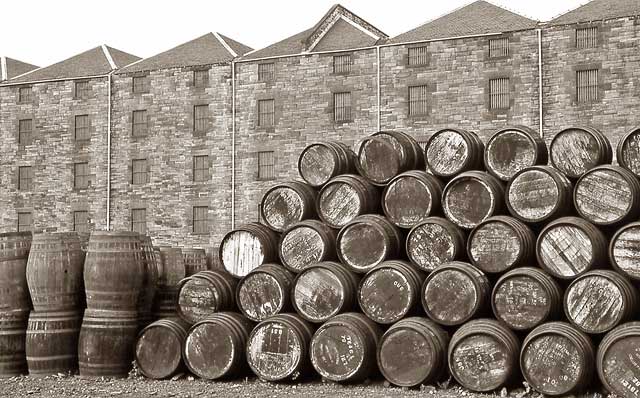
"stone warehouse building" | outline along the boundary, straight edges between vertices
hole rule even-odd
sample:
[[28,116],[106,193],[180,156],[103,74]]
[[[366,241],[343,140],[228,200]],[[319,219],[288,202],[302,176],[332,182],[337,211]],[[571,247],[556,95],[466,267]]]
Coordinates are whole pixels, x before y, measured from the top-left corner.
[[636,0],[596,0],[543,24],[483,1],[475,2],[393,38],[338,4],[307,30],[257,51],[215,32],[143,60],[105,45],[40,70],[7,58],[0,68],[4,82],[0,84],[0,132],[3,144],[0,195],[0,226],[3,231],[30,229],[87,230],[108,228],[147,231],[157,243],[207,248],[212,253],[225,232],[233,226],[258,219],[258,203],[263,191],[277,181],[296,178],[297,155],[309,143],[323,139],[338,139],[353,145],[361,138],[377,130],[400,129],[423,141],[440,128],[456,125],[477,132],[484,139],[504,125],[519,124],[534,128],[548,140],[563,127],[580,124],[600,128],[615,146],[624,133],[639,124],[636,115],[640,99],[640,3]]

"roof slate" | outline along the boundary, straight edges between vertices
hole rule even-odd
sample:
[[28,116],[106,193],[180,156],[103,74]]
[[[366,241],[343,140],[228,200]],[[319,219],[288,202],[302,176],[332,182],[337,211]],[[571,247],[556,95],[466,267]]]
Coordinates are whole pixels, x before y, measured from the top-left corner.
[[594,0],[586,4],[561,15],[552,20],[549,24],[557,25],[577,23],[604,20],[626,17],[636,16],[640,15],[640,0]]
[[[0,62],[0,81],[2,81],[2,76],[7,76],[7,79],[11,79],[15,77],[30,71],[38,68],[37,66],[7,57],[4,57],[4,63]],[[3,71],[2,68],[3,64],[6,65],[6,71]]]

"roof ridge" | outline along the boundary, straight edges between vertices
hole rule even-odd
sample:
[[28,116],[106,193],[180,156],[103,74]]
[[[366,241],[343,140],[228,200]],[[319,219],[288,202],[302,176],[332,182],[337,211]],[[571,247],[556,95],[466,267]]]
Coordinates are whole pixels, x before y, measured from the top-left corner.
[[235,58],[238,56],[237,54],[228,44],[221,36],[218,32],[211,32],[216,38],[231,55]]
[[477,0],[479,1],[483,1],[488,3],[494,6],[510,12],[519,16],[524,17],[531,20],[536,22],[540,22],[540,20],[529,15],[527,15],[521,12],[502,5],[494,4],[492,1],[488,0]]
[[118,69],[118,67],[113,58],[109,50],[105,44],[103,44],[102,43],[101,48],[112,70]]
[[4,56],[0,56],[0,81],[8,80],[7,79],[8,75],[7,68],[6,57]]
[[[445,12],[423,23],[412,29],[410,30],[416,30],[431,23],[444,17],[450,14],[452,14],[474,3],[482,1],[483,0],[469,0],[468,2],[450,11]],[[405,33],[406,32],[404,32],[400,34],[395,36],[396,37],[401,35]]]
[[42,69],[44,69],[47,67],[38,67],[34,69],[24,73],[16,76],[8,80],[14,80],[25,76]]

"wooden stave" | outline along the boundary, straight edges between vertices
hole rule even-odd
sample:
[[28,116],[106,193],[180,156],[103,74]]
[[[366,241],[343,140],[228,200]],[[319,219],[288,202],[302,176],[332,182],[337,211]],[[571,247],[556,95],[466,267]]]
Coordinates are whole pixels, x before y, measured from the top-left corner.
[[[626,380],[629,390],[623,390],[620,386],[616,387],[606,375],[605,366],[605,362],[607,354],[614,346],[618,342],[626,338],[637,338],[640,334],[640,322],[636,321],[632,321],[619,325],[607,333],[600,342],[598,346],[595,361],[597,374],[604,388],[612,394],[619,396],[626,396],[626,393],[637,394],[637,390],[633,390],[636,386],[633,380],[628,380],[623,379],[620,383],[624,388]],[[637,372],[631,371],[631,376],[637,378]],[[615,378],[620,377],[620,374],[611,376]],[[629,373],[626,371],[625,376]],[[631,356],[633,353],[629,353]]]
[[448,232],[451,238],[452,246],[451,248],[453,252],[450,259],[447,261],[454,261],[462,259],[466,253],[465,250],[467,238],[463,230],[447,219],[440,217],[429,217],[426,220],[412,228],[407,235],[405,246],[407,256],[411,263],[423,271],[430,272],[434,269],[426,268],[416,258],[416,253],[411,248],[411,238],[419,229],[428,224],[434,224],[439,226]]
[[[219,257],[225,270],[234,277],[239,279],[246,275],[251,270],[263,264],[273,262],[277,260],[278,250],[279,235],[266,226],[256,222],[243,225],[225,234],[221,242],[219,249]],[[264,250],[262,262],[259,264],[251,264],[247,272],[237,270],[236,264],[226,264],[224,257],[225,245],[232,236],[239,232],[244,232],[253,235],[259,241],[261,246]]]
[[353,174],[344,174],[333,178],[322,187],[318,195],[317,206],[316,212],[321,221],[333,229],[340,229],[354,219],[355,217],[338,224],[329,219],[323,210],[323,199],[328,189],[334,184],[344,184],[353,189],[357,194],[360,206],[356,216],[372,213],[377,213],[380,201],[380,194],[377,188],[365,178],[359,175]]
[[[636,177],[640,177],[640,170],[636,168],[632,165],[627,162],[625,154],[625,146],[629,141],[640,133],[640,125],[632,129],[623,136],[618,142],[616,149],[616,159],[619,165],[624,168],[632,172]],[[630,156],[633,158],[634,156]]]
[[205,249],[199,248],[181,248],[185,269],[185,276],[187,277],[201,271],[209,270],[208,262],[206,253]]
[[152,312],[154,302],[158,288],[158,280],[160,276],[161,269],[156,259],[150,236],[140,234],[142,257],[144,266],[143,279],[141,288],[141,292],[138,298],[138,312],[141,329],[152,322],[153,318]]
[[[436,132],[429,138],[425,147],[425,162],[427,169],[431,171],[436,176],[446,179],[448,179],[467,171],[476,170],[481,170],[482,168],[484,145],[477,135],[475,133],[459,128],[446,128]],[[450,131],[456,133],[461,136],[467,147],[469,155],[463,164],[455,170],[449,173],[436,170],[432,165],[433,162],[429,160],[429,149],[440,134],[443,134]]]
[[[553,137],[549,145],[549,164],[570,178],[576,179],[581,177],[581,173],[580,175],[570,172],[555,163],[553,154],[554,150],[554,143],[557,143],[558,137],[559,137],[569,131],[576,130],[580,130],[593,137],[598,146],[598,152],[595,166],[612,163],[612,149],[608,140],[604,134],[595,128],[586,126],[571,126],[560,131]],[[582,172],[588,171],[587,169]]]
[[[143,376],[150,379],[160,380],[169,378],[181,370],[183,367],[182,347],[187,335],[188,325],[178,318],[170,318],[156,321],[150,324],[141,330],[137,337],[134,356],[138,368]],[[145,343],[144,336],[154,329],[159,329],[170,334],[170,338],[162,337],[162,345],[170,345],[177,342],[178,344],[177,349],[178,357],[168,358],[162,355],[168,353],[163,352],[144,350],[143,344]],[[159,365],[161,361],[171,360],[165,366],[159,369],[152,369],[147,366]],[[143,351],[149,352],[152,356],[147,358]],[[174,353],[176,351],[174,346]]]
[[[328,182],[332,178],[342,174],[348,174],[356,172],[356,155],[350,148],[341,142],[337,141],[321,141],[307,145],[298,158],[298,173],[303,180],[309,185],[315,188],[319,188]],[[334,163],[332,170],[329,177],[322,181],[318,182],[311,181],[307,176],[306,178],[303,169],[302,164],[305,153],[314,146],[323,146],[331,152]]]
[[331,261],[337,259],[336,246],[336,242],[337,234],[336,230],[328,226],[324,223],[318,220],[305,220],[291,226],[291,227],[282,234],[278,246],[278,254],[280,261],[284,267],[295,274],[300,272],[303,270],[295,267],[288,261],[287,256],[283,251],[283,244],[288,235],[298,228],[309,228],[317,232],[322,241],[323,247],[323,252],[318,262]]
[[[176,311],[177,316],[184,322],[191,325],[197,322],[207,316],[215,312],[232,310],[236,307],[235,294],[238,281],[226,272],[218,270],[202,271],[184,279],[179,283],[178,288]],[[181,298],[187,295],[186,287],[191,283],[197,283],[201,281],[207,284],[210,291],[212,292],[215,303],[215,308],[204,308],[210,312],[194,319],[195,314],[193,312],[189,313],[185,309],[190,307],[181,305]]]
[[0,265],[3,271],[0,275],[0,312],[27,311],[31,309],[32,305],[26,272],[32,239],[32,232],[9,232],[7,233],[0,233]]
[[[290,310],[291,306],[291,290],[294,278],[294,274],[279,264],[269,263],[261,266],[253,270],[238,282],[235,291],[235,303],[238,310],[248,319],[254,322],[260,322],[271,316]],[[266,314],[262,317],[252,315],[245,307],[242,292],[243,287],[247,282],[247,280],[259,274],[264,274],[273,279],[278,285],[280,292],[280,301],[274,311],[270,314]],[[232,305],[224,310],[233,310],[234,306]]]
[[[83,314],[82,311],[73,310],[69,311],[45,312],[30,312],[26,334],[25,347],[26,359],[30,375],[37,376],[56,375],[60,373],[75,373],[78,369],[78,343]],[[60,326],[55,328],[52,326]]]
[[629,230],[634,229],[640,229],[640,222],[638,221],[627,224],[616,231],[610,241],[608,248],[608,254],[609,260],[614,270],[626,277],[634,281],[640,281],[640,273],[632,273],[622,268],[618,261],[616,257],[615,252],[616,243],[621,236],[623,234]]
[[528,166],[543,165],[547,164],[548,158],[548,150],[544,140],[540,137],[539,133],[528,127],[524,126],[507,126],[495,132],[489,139],[485,147],[483,158],[485,169],[495,177],[507,183],[515,174],[509,175],[504,174],[497,171],[491,166],[490,153],[492,145],[501,134],[511,131],[515,131],[525,136],[526,140],[529,142],[534,150],[534,157],[532,163]]
[[459,174],[449,181],[443,190],[442,199],[442,206],[445,217],[450,221],[459,227],[466,230],[470,230],[476,227],[479,223],[465,223],[457,219],[452,214],[447,199],[448,195],[455,186],[466,179],[475,180],[485,187],[492,198],[492,205],[488,212],[488,214],[481,222],[492,216],[502,213],[504,206],[505,190],[501,182],[496,178],[485,172],[472,170]]
[[271,223],[269,217],[268,212],[265,211],[266,201],[270,194],[279,189],[284,189],[293,190],[300,199],[302,206],[300,213],[299,219],[294,220],[293,223],[299,222],[308,219],[316,218],[316,204],[318,196],[318,193],[315,189],[303,182],[295,181],[289,181],[285,182],[277,183],[268,189],[263,195],[260,202],[260,210],[261,218],[266,226],[270,228],[274,231],[280,233],[291,227],[292,223],[281,226]]
[[4,311],[0,311],[0,347],[2,351],[0,351],[0,378],[19,376],[27,373],[28,369],[26,357],[26,335],[29,313],[29,309],[20,309],[22,310]]
[[[395,225],[400,228],[410,229],[432,215],[438,213],[441,205],[440,202],[444,185],[438,178],[433,175],[423,171],[417,170],[411,170],[399,174],[389,181],[384,190],[381,196],[382,209],[385,216]],[[398,181],[405,178],[412,178],[418,180],[424,186],[426,190],[430,192],[431,202],[429,205],[429,209],[428,214],[417,223],[409,224],[398,219],[392,215],[388,205],[388,199],[387,199],[390,188]]]

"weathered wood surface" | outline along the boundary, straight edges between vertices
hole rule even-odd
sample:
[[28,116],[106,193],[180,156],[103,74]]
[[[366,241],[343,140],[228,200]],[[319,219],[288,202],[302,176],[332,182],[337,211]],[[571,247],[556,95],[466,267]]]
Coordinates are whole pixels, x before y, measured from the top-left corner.
[[537,133],[527,128],[517,127],[507,127],[495,133],[490,139],[486,146],[484,157],[485,166],[490,173],[503,181],[509,181],[516,173],[525,168],[539,164],[545,164],[547,160],[547,151],[546,146]]
[[406,245],[407,255],[411,262],[422,270],[430,272],[440,265],[447,262],[459,259],[464,254],[465,238],[461,230],[454,224],[447,220],[442,218],[433,217],[426,220],[412,229],[407,236]]
[[66,312],[46,312],[42,313],[34,312],[30,314],[26,333],[25,352],[30,375],[51,375],[74,373],[78,368],[78,342],[82,319],[82,311],[68,311]]
[[538,223],[566,213],[571,203],[572,188],[569,180],[557,171],[547,166],[536,166],[524,170],[517,174],[508,185],[506,197],[507,207],[513,216],[525,222]]
[[156,261],[154,250],[150,236],[140,234],[139,238],[141,243],[143,268],[144,269],[140,294],[138,297],[138,312],[140,326],[144,327],[151,323],[153,319],[152,311],[158,287],[158,282],[162,268]]
[[379,194],[374,186],[361,176],[353,175],[342,175],[333,179],[323,187],[319,194],[318,203],[318,215],[322,221],[331,227],[338,229],[343,227],[358,216],[366,213],[373,212],[379,207]]
[[475,228],[471,233],[468,240],[468,252],[469,258],[473,264],[484,272],[493,273],[500,273],[519,265],[526,265],[535,255],[535,236],[529,228],[517,220],[502,216],[496,216],[486,220]]
[[310,218],[315,216],[316,198],[317,194],[311,187],[303,183],[293,181],[277,184],[266,192],[262,199],[260,206],[262,216],[266,225],[275,231],[282,232],[292,225],[305,219]]
[[452,181],[448,183],[443,192],[443,209],[446,217],[460,228],[471,229],[475,227],[480,223],[490,217],[497,214],[501,210],[504,194],[504,192],[498,180],[488,174],[480,172],[466,172],[455,177]]
[[442,194],[443,184],[435,177],[423,171],[409,171],[396,176],[388,185],[383,192],[382,203],[383,210],[388,219],[397,226],[403,228],[411,228],[423,221],[440,208],[440,198]]
[[185,279],[181,284],[178,296],[177,311],[181,319],[190,324],[193,324],[202,319],[216,312],[231,310],[235,308],[235,295],[236,287],[238,282],[228,274],[222,271],[214,270],[209,271],[203,271]]
[[20,311],[0,311],[0,378],[16,376],[27,373],[27,366],[25,348],[26,332],[29,314],[28,310]]
[[188,326],[177,319],[162,319],[151,324],[141,331],[135,346],[135,358],[137,366],[140,371],[145,377],[153,379],[164,379],[172,376],[182,368],[183,363],[182,352],[182,348],[187,335]]
[[185,269],[185,276],[190,276],[199,272],[202,271],[208,270],[208,266],[207,257],[205,250],[203,249],[194,248],[190,249],[186,248],[182,248],[182,252]]
[[232,275],[238,278],[244,277],[252,270],[263,264],[275,261],[277,257],[278,249],[278,237],[276,233],[270,230],[266,226],[256,223],[250,223],[228,233],[224,237],[220,246],[220,255],[224,268]]
[[459,129],[444,129],[434,134],[428,141],[425,152],[425,157],[428,168],[437,176],[447,177],[451,177],[464,171],[477,169],[481,166],[483,149],[482,142],[472,133]]
[[[186,270],[184,265],[184,261],[181,249],[173,247],[162,246],[158,248],[159,250],[160,262],[162,265],[162,271],[159,276],[158,283],[159,287],[163,288],[166,287],[176,287],[181,280],[186,277]],[[156,257],[156,261],[158,261],[158,257]]]
[[618,231],[611,240],[609,251],[609,255],[611,262],[615,269],[634,280],[640,280],[640,223],[636,222],[627,225]]
[[604,386],[608,391],[621,397],[640,397],[640,349],[640,322],[630,322],[617,327],[605,336],[599,346],[596,361],[598,374]]
[[0,234],[0,265],[2,272],[0,272],[0,311],[29,310],[31,306],[29,290],[27,283],[26,271],[28,264],[28,257],[32,239],[31,232],[14,232]]
[[345,145],[339,142],[320,142],[309,145],[305,148],[300,155],[298,163],[298,170],[301,177],[310,185],[314,187],[319,187],[325,184],[332,178],[341,174],[346,174],[354,171],[355,167],[355,154]]
[[619,141],[617,149],[617,162],[623,167],[629,170],[637,176],[640,176],[640,129],[636,128],[629,133]]
[[295,273],[299,272],[308,266],[323,261],[335,259],[336,255],[335,243],[336,239],[336,232],[318,220],[306,220],[293,226],[283,234],[279,247],[279,253],[282,263],[286,268]]
[[574,127],[566,129],[558,133],[551,142],[550,147],[550,156],[551,164],[570,178],[578,178],[587,171],[601,164],[609,163],[611,159],[611,150],[610,145],[605,137],[595,129]]
[[[249,319],[257,323],[285,310],[289,309],[290,299],[290,292],[293,280],[293,274],[281,266],[276,264],[265,264],[251,272],[238,283],[237,292],[237,304],[240,311]],[[228,310],[233,310],[231,306]]]
[[407,170],[422,169],[424,164],[423,151],[412,137],[406,134],[396,131],[381,131],[370,136],[364,139],[360,145],[358,152],[358,168],[361,174],[374,184],[383,186],[389,182],[395,176]]

